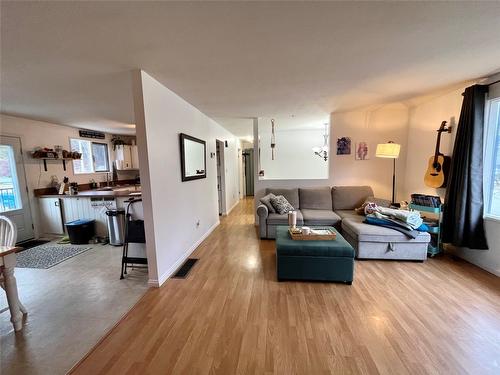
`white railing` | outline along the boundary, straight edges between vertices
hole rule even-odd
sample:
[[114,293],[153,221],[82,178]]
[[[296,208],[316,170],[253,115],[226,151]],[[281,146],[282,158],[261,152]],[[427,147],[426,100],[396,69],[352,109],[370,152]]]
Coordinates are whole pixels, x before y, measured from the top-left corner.
[[11,210],[16,209],[16,207],[15,190],[12,188],[1,188],[0,191],[0,212],[3,212]]

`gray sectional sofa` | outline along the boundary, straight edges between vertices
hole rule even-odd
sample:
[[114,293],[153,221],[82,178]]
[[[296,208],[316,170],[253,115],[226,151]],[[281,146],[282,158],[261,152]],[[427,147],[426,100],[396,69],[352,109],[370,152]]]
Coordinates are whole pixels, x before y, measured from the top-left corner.
[[[283,195],[297,211],[297,226],[334,226],[341,232],[344,237],[356,250],[356,257],[362,259],[384,259],[425,260],[427,256],[427,247],[430,240],[430,234],[423,232],[415,239],[410,239],[405,235],[395,230],[363,223],[364,217],[356,213],[355,209],[361,206],[367,198],[373,197],[373,192],[370,186],[336,186],[332,187],[299,188],[289,189],[266,189],[266,194]],[[261,204],[256,208],[259,219],[259,233],[261,238],[275,239],[276,234],[276,227],[282,225],[288,225],[288,218],[287,214],[270,213],[266,205]],[[376,199],[379,203],[384,200]]]

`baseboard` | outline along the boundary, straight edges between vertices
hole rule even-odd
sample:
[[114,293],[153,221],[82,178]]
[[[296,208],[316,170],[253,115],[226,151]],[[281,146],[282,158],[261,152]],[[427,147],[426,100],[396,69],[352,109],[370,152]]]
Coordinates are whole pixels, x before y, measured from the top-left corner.
[[[500,277],[500,270],[498,269],[493,268],[480,262],[478,262],[465,256],[456,253],[454,255],[466,261],[467,262],[472,264],[492,274]],[[477,250],[480,251],[482,250]]]
[[240,203],[240,200],[237,200],[234,204],[224,215],[225,216],[229,215],[232,210]]
[[171,267],[158,278],[158,280],[154,279],[147,280],[150,287],[160,287],[181,265],[194,251],[217,227],[221,223],[218,220],[213,226],[209,228],[207,232],[200,237],[200,239],[195,242],[186,252],[177,259]]
[[[463,250],[455,249],[449,247],[445,250],[451,254],[488,272],[492,274],[500,277],[500,269],[494,267],[495,265],[493,264],[493,268],[490,264],[486,264],[480,260],[474,258],[474,256],[470,254]],[[484,250],[473,250],[479,253]]]

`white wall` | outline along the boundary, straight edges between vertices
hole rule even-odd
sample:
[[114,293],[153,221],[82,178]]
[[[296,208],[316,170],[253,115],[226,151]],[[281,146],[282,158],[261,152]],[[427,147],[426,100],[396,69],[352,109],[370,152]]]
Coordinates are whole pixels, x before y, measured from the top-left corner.
[[452,133],[442,133],[440,147],[440,151],[448,156],[452,154],[454,141],[463,98],[461,95],[465,87],[463,87],[440,95],[434,98],[430,98],[419,104],[412,106],[409,111],[408,132],[408,152],[407,167],[405,173],[405,180],[404,189],[406,196],[416,193],[439,195],[444,199],[445,189],[435,189],[428,187],[424,184],[424,175],[427,169],[428,159],[434,155],[437,135],[437,131],[442,121],[448,121],[448,125],[452,125]]
[[265,172],[264,178],[273,180],[306,179],[328,179],[329,164],[312,152],[312,148],[322,146],[324,141],[324,128],[311,127],[310,129],[304,128],[288,128],[281,122],[276,126],[275,133],[276,137],[275,158],[273,161],[270,144],[271,142],[271,129],[270,120],[264,119],[259,119],[259,135],[261,147],[260,155],[261,167]]
[[[62,162],[58,161],[51,161],[47,162],[47,171],[45,171],[41,160],[31,158],[31,151],[36,147],[46,147],[53,148],[54,145],[59,145],[68,150],[70,149],[69,138],[79,138],[79,129],[71,127],[50,123],[0,114],[0,133],[4,135],[17,136],[21,138],[26,176],[29,192],[30,203],[35,229],[35,236],[42,234],[42,229],[39,222],[39,213],[38,202],[33,193],[34,189],[49,187],[52,175],[56,175],[61,182],[66,175],[71,182],[88,183],[91,178],[98,182],[106,180],[106,173],[81,174],[77,175],[73,174],[73,166],[71,162],[66,163],[66,171],[63,170]],[[98,140],[100,142],[108,144],[111,160],[113,157],[112,146],[110,142],[112,135],[106,134],[105,140]],[[123,178],[130,178],[129,174]]]
[[[402,145],[400,157],[397,161],[397,189],[399,193],[397,199],[409,199],[403,193],[407,138],[408,108],[405,104],[396,103],[370,109],[331,114],[331,125],[330,132],[332,141],[330,142],[329,179],[260,180],[256,177],[255,184],[256,204],[258,204],[258,199],[263,196],[267,187],[281,187],[285,188],[342,185],[368,185],[372,187],[377,197],[390,199],[392,194],[392,160],[376,158],[375,153],[376,145],[391,140]],[[352,142],[352,155],[336,155],[336,139],[345,136],[350,137]],[[355,143],[360,141],[367,141],[369,145],[369,160],[354,160]],[[261,141],[261,148],[269,147],[269,146]]]
[[[216,159],[209,156],[211,152],[215,153],[216,139],[228,141],[228,148],[223,147],[226,163],[226,207],[231,208],[238,202],[238,140],[221,126],[144,72],[136,71],[133,76],[134,86],[134,103],[136,119],[138,145],[140,150],[141,175],[149,267],[150,284],[159,286],[169,277],[197,246],[219,223],[216,178]],[[184,182],[181,182],[179,136],[181,132],[207,141],[207,178]]]
[[[442,133],[441,151],[446,155],[451,155],[463,98],[461,94],[470,83],[463,87],[434,97],[414,106],[410,109],[408,139],[408,156],[406,167],[405,189],[407,196],[413,192],[438,195],[444,197],[445,189],[433,189],[426,186],[422,180],[427,167],[427,160],[434,152],[436,140],[436,131],[443,120],[447,120],[453,127],[451,134]],[[500,222],[492,219],[485,219],[486,235],[490,250],[457,249],[453,250],[457,255],[478,266],[500,276]],[[500,95],[500,84],[490,88],[490,93]]]

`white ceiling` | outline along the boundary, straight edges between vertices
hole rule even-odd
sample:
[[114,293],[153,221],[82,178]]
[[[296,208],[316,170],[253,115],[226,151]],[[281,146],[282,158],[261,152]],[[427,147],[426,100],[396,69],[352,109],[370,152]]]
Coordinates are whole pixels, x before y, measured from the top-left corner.
[[[288,130],[311,129],[309,130],[318,129],[323,130],[325,124],[329,124],[330,121],[328,113],[321,116],[321,113],[317,113],[313,115],[309,115],[303,114],[299,116],[294,115],[280,116],[273,116],[272,119],[274,118],[277,131]],[[213,117],[213,119],[238,137],[249,141],[253,140],[253,119],[243,118],[217,117]],[[267,131],[270,131],[271,123],[271,117],[260,117],[259,128],[260,129],[261,124],[266,127]]]
[[214,120],[227,129],[232,133],[238,137],[243,138],[247,140],[253,139],[253,119],[242,118],[220,117],[213,117]]
[[497,34],[500,21],[500,2],[221,2],[217,3],[201,2],[9,2],[1,1],[1,112],[70,125],[125,133],[132,131],[134,123],[130,71],[135,68],[142,68],[172,90],[212,117],[237,118],[287,116],[323,118],[331,112],[396,100],[402,100],[459,82],[488,75],[500,69],[500,39]]

